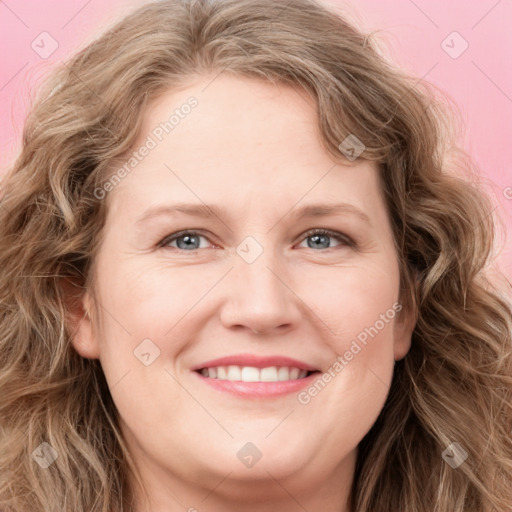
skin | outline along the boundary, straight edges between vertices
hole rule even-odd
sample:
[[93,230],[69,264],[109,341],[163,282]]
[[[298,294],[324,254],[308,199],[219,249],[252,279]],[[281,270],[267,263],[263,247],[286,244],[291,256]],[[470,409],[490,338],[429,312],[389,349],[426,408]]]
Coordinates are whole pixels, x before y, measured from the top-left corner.
[[[365,328],[372,326],[399,300],[399,269],[387,212],[380,190],[376,165],[365,160],[335,162],[320,144],[314,104],[303,91],[287,86],[221,74],[212,83],[212,76],[196,77],[186,89],[164,93],[147,108],[136,149],[152,131],[191,95],[197,98],[198,104],[105,199],[109,202],[105,236],[95,261],[95,289],[84,294],[80,307],[89,314],[79,320],[72,345],[85,358],[99,358],[121,419],[121,428],[142,475],[150,503],[141,502],[137,512],[209,511],[293,512],[301,510],[348,511],[347,498],[352,483],[358,444],[376,420],[386,400],[395,362],[409,351],[414,319],[400,314],[388,322],[327,386],[306,404],[299,403],[296,392],[273,398],[242,398],[218,391],[203,383],[190,368],[202,362],[232,354],[283,355],[298,359],[326,372]],[[156,217],[137,225],[137,220],[152,206],[185,202],[223,206],[226,217],[197,218],[181,214]],[[349,203],[368,215],[369,224],[348,213],[296,220],[292,215],[306,204]],[[200,246],[195,250],[178,249],[176,240],[161,248],[157,245],[167,236],[185,229],[200,230]],[[307,231],[316,228],[331,229],[357,242],[354,248],[342,238],[328,237],[331,247],[308,245]],[[263,253],[250,264],[235,249],[250,235],[263,247]],[[147,337],[160,349],[160,355],[147,367],[133,353]],[[247,468],[236,454],[249,441],[263,454],[256,464]]]

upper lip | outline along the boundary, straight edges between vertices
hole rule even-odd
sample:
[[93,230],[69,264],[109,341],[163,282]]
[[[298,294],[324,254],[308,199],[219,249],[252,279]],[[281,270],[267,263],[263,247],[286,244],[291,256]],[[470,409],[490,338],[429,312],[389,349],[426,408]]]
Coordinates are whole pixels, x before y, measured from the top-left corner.
[[207,361],[192,367],[193,371],[205,368],[234,365],[245,367],[251,367],[262,368],[274,366],[287,367],[292,367],[310,371],[317,371],[317,369],[306,363],[290,357],[275,355],[262,356],[247,354],[242,354],[238,355],[227,356]]

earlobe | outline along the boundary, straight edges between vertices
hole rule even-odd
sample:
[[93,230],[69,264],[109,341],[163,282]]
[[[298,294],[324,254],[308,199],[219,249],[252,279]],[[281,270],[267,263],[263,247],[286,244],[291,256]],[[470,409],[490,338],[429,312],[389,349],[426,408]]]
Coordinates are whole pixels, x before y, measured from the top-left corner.
[[61,283],[61,286],[64,294],[66,307],[66,324],[70,337],[70,341],[75,350],[84,358],[95,359],[99,359],[99,346],[95,335],[92,317],[93,317],[92,299],[90,294],[86,291],[75,281],[69,278],[64,278]]

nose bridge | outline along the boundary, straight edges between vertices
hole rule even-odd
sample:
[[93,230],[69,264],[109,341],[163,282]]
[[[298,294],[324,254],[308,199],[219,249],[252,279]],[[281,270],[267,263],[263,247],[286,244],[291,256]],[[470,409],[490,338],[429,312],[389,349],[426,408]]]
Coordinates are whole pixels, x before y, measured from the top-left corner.
[[281,326],[293,324],[300,316],[294,295],[287,286],[288,279],[278,252],[271,245],[270,238],[266,236],[264,244],[252,236],[248,236],[237,246],[234,261],[234,271],[231,277],[233,285],[229,299],[229,312],[224,317],[225,322],[234,325],[243,325],[254,331],[261,332],[268,331]]

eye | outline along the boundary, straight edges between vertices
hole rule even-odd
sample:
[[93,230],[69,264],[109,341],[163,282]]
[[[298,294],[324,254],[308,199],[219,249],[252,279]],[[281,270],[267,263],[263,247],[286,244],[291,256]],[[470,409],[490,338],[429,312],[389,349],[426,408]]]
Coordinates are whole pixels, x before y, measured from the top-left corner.
[[[171,247],[184,252],[190,252],[202,249],[207,248],[209,241],[207,237],[195,231],[189,230],[184,230],[168,236],[158,243],[159,248]],[[307,241],[307,247],[314,249],[326,249],[339,246],[352,247],[356,245],[350,237],[341,233],[324,229],[312,229],[303,235]],[[334,246],[330,239],[335,239],[338,243]],[[207,241],[206,245],[201,245],[201,239]]]
[[333,247],[330,240],[332,238],[340,242],[338,245],[351,247],[355,247],[355,244],[351,238],[341,233],[324,229],[314,229],[305,233],[308,248],[319,249],[325,249]]
[[[194,251],[198,249],[205,248],[203,244],[201,247],[201,239],[208,240],[206,237],[194,231],[182,231],[173,234],[167,237],[158,244],[158,247],[173,247],[183,251]],[[176,245],[172,245],[175,241]]]

